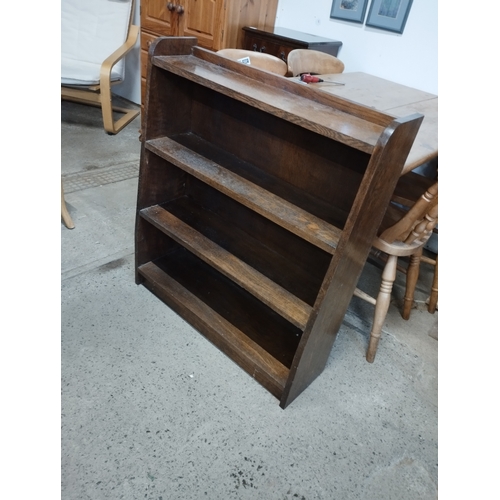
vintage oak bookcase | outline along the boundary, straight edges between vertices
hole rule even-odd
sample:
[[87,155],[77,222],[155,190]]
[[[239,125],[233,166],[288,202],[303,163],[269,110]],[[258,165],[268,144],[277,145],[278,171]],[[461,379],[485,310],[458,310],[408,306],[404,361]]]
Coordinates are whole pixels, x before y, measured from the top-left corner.
[[196,37],[161,37],[150,45],[136,220],[136,283],[144,285],[280,400],[283,409],[322,373],[375,235],[423,117],[419,114],[399,119],[223,57],[197,46]]

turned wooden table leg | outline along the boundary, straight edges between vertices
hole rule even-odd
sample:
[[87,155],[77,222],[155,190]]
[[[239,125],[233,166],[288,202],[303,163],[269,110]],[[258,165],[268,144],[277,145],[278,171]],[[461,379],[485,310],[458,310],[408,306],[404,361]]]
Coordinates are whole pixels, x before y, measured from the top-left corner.
[[67,209],[64,196],[64,192],[62,183],[62,179],[61,182],[61,214],[63,221],[65,225],[68,229],[73,229],[75,226],[69,213]]
[[436,256],[435,265],[434,275],[429,302],[428,307],[428,312],[432,314],[435,312],[437,306],[438,296],[438,256]]
[[392,288],[396,277],[397,261],[397,257],[390,255],[388,259],[382,275],[382,281],[376,303],[373,324],[370,336],[369,344],[366,356],[367,362],[373,362],[374,360],[381,334],[382,327],[388,311],[390,303]]

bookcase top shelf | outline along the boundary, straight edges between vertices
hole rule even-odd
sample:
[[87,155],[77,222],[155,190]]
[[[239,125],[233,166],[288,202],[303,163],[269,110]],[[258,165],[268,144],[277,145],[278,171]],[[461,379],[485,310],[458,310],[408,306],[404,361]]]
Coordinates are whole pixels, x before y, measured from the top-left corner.
[[[393,121],[394,117],[356,103],[327,94],[313,88],[304,86],[287,78],[272,74],[217,55],[200,47],[194,47],[191,54],[181,55],[155,56],[151,59],[153,65],[252,106],[268,113],[365,152],[371,154],[385,128]],[[260,81],[260,85],[256,85],[256,81]]]

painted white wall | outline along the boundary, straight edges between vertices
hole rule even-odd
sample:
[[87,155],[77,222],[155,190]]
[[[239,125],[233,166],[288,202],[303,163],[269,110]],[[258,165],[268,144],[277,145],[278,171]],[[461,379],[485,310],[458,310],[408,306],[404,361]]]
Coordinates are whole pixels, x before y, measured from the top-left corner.
[[[113,93],[125,98],[134,103],[139,104],[141,103],[141,87],[140,64],[140,35],[139,38],[133,49],[126,55],[125,64],[125,78],[123,83],[115,86],[113,86]],[[136,0],[134,19],[133,24],[140,26],[140,0]]]
[[[438,0],[414,0],[403,34],[397,34],[350,22],[330,18],[332,0],[316,0],[304,3],[304,0],[278,0],[276,26],[283,27],[342,41],[343,45],[338,56],[346,64],[345,72],[362,71],[428,92],[438,94]],[[126,73],[124,83],[114,87],[113,92],[139,105],[141,99],[140,56],[140,40],[135,47],[126,57]],[[136,0],[134,24],[140,25],[140,0]]]
[[[345,65],[345,72],[361,71],[438,95],[438,0],[414,0],[405,27],[403,34],[397,34],[355,23],[329,18],[333,0],[316,0],[308,2],[301,0],[279,0],[277,12],[276,27],[283,27],[342,41],[343,45],[338,55]],[[368,2],[367,15],[370,6]]]

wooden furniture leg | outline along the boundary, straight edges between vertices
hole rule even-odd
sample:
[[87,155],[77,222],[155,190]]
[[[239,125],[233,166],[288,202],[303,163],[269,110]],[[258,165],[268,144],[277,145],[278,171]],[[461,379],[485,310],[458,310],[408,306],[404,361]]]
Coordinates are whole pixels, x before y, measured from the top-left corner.
[[374,360],[381,334],[382,327],[388,311],[390,303],[392,289],[396,276],[397,262],[398,258],[396,256],[390,255],[388,259],[382,275],[382,280],[378,296],[376,302],[374,317],[366,358],[368,362],[372,363]]
[[436,256],[435,264],[435,268],[433,282],[432,284],[430,297],[428,307],[428,312],[432,314],[435,312],[437,306],[438,296],[438,256]]
[[410,256],[410,260],[408,266],[406,274],[406,289],[404,298],[404,302],[402,314],[403,319],[407,320],[409,319],[414,300],[414,294],[419,275],[420,262],[422,253],[422,247],[418,252]]
[[69,213],[67,209],[64,196],[64,192],[62,182],[61,180],[61,214],[63,221],[65,225],[68,229],[73,229],[75,226]]

